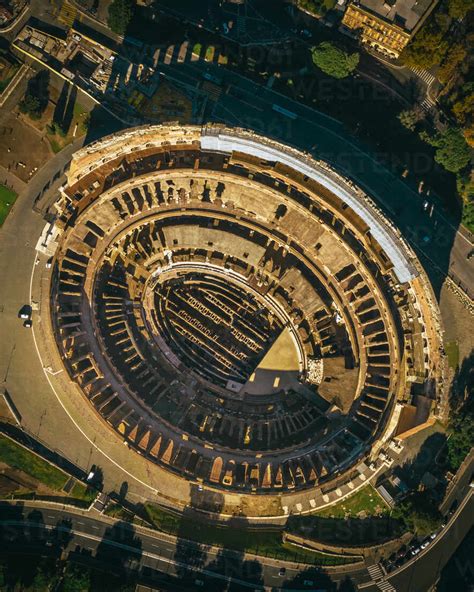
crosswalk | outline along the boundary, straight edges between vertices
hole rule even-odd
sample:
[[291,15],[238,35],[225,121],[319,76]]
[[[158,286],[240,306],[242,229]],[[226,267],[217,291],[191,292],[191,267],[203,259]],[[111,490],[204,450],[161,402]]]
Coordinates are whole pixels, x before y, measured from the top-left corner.
[[383,592],[396,592],[396,589],[390,582],[386,581],[381,581],[383,582],[379,582],[376,584],[379,589]]
[[395,587],[388,581],[383,581],[384,573],[379,564],[375,564],[367,566],[367,570],[370,576],[375,583],[376,586],[383,592],[397,592]]
[[62,5],[58,15],[58,20],[67,26],[71,27],[76,19],[77,13],[77,9],[66,1]]
[[414,67],[410,69],[422,80],[429,86],[435,81],[435,76],[428,71],[420,68],[419,68]]
[[414,67],[410,69],[427,85],[427,91],[423,100],[421,103],[421,107],[425,112],[429,112],[433,108],[435,104],[433,100],[429,96],[428,90],[432,83],[436,80],[435,76],[428,71],[423,69]]
[[379,565],[379,564],[368,565],[367,569],[373,581],[374,580],[378,580],[382,578],[383,578],[384,574]]
[[429,96],[427,95],[421,103],[421,107],[425,112],[429,112],[433,107],[435,104]]

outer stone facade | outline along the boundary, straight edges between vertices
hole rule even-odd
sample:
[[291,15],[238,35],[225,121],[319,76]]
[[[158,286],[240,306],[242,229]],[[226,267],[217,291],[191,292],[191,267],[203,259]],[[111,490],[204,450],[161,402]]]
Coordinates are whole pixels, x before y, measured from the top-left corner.
[[429,302],[431,290],[412,251],[362,191],[325,165],[287,147],[245,131],[218,127],[157,126],[133,129],[89,145],[74,156],[57,208],[57,247],[51,285],[51,311],[58,348],[71,380],[78,384],[85,399],[120,438],[150,460],[191,480],[230,490],[274,493],[324,484],[377,452],[394,431],[402,402],[411,401],[411,384],[436,386],[440,380],[430,354],[439,348],[436,309],[420,306],[419,293]]

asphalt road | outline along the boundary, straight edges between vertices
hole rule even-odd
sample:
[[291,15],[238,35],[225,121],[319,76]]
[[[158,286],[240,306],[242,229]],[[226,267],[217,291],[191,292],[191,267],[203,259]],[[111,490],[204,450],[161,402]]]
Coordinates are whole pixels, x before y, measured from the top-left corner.
[[[26,502],[24,506],[11,506],[0,504],[0,539],[10,552],[25,552],[41,548],[45,551],[54,552],[59,544],[66,553],[74,552],[77,558],[78,549],[100,562],[105,561],[110,569],[115,565],[130,564],[146,577],[150,577],[150,570],[157,571],[156,580],[160,580],[164,574],[174,576],[191,585],[199,579],[204,590],[218,590],[227,589],[227,585],[232,582],[232,589],[253,590],[271,589],[300,590],[329,590],[330,581],[337,582],[346,576],[339,572],[329,579],[326,572],[309,566],[295,564],[201,545],[161,533],[135,529],[126,523],[105,519],[98,512],[91,516],[75,512]],[[354,581],[367,581],[369,575],[365,569],[359,569],[350,574]],[[287,572],[283,575],[278,575],[283,566]],[[304,579],[313,584],[303,585]]]
[[[328,574],[316,568],[279,561],[263,557],[245,556],[241,553],[204,546],[181,539],[114,521],[97,513],[92,514],[25,502],[23,506],[0,505],[0,539],[9,550],[21,552],[40,547],[53,551],[60,547],[76,558],[79,551],[100,562],[105,561],[110,568],[116,562],[119,566],[130,565],[146,578],[162,579],[164,575],[175,576],[192,586],[199,579],[206,590],[221,590],[232,581],[233,589],[309,590],[330,590]],[[428,590],[473,524],[474,510],[473,490],[469,488],[467,494],[447,525],[430,545],[413,559],[381,580],[371,581],[366,569],[350,571],[335,570],[331,572],[331,580],[336,583],[348,576],[359,588],[368,592],[390,589],[384,582],[401,592],[424,592]],[[284,576],[279,574],[282,567],[286,569]]]

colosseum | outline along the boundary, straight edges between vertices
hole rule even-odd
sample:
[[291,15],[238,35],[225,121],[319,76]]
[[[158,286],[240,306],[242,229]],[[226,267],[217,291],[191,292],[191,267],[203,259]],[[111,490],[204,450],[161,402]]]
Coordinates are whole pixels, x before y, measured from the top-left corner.
[[110,427],[111,437],[123,442],[163,470],[212,489],[264,495],[330,486],[332,481],[351,474],[360,463],[372,461],[391,440],[416,392],[431,392],[434,408],[442,398],[439,317],[428,280],[413,251],[366,193],[327,165],[297,150],[248,131],[217,126],[168,126],[135,128],[97,141],[75,153],[56,207],[55,236],[56,246],[50,282],[50,318],[59,354],[77,395]]

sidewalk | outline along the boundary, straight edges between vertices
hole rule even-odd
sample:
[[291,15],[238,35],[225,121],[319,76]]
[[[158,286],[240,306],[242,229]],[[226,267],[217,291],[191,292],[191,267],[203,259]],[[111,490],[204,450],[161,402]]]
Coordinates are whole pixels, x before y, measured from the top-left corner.
[[17,177],[10,171],[9,171],[4,167],[0,164],[0,183],[12,189],[19,195],[20,195],[27,185],[26,183]]

